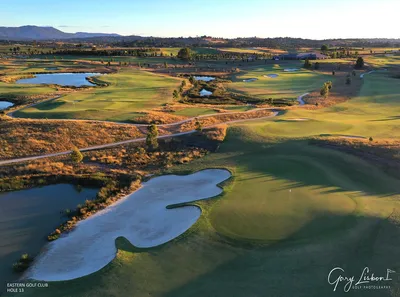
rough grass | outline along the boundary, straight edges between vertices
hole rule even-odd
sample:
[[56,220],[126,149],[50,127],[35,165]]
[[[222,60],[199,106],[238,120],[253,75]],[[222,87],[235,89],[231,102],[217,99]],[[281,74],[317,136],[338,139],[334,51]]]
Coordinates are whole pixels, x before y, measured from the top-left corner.
[[35,155],[65,151],[70,150],[75,146],[79,148],[137,138],[144,135],[135,127],[130,125],[121,125],[109,123],[98,123],[79,121],[55,121],[33,120],[0,120],[0,127],[1,134],[0,143],[0,159],[14,158]]

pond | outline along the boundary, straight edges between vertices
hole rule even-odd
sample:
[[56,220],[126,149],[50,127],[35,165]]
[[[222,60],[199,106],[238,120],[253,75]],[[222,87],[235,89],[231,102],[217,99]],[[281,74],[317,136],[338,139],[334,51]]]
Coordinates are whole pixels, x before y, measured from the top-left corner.
[[77,87],[86,86],[94,86],[96,85],[90,82],[85,78],[101,75],[100,73],[54,73],[52,74],[36,74],[34,78],[21,79],[15,82],[18,84],[56,84],[62,86],[73,86]]
[[231,177],[231,173],[223,169],[208,169],[187,175],[166,175],[153,178],[142,184],[141,188],[110,206],[85,220],[78,223],[73,231],[47,245],[46,249],[27,273],[25,277],[39,280],[54,281],[75,279],[95,272],[104,267],[115,258],[116,252],[115,239],[121,236],[126,238],[133,245],[140,248],[150,248],[164,244],[186,232],[201,217],[201,208],[194,205],[189,205],[173,208],[167,206],[183,204],[199,200],[209,199],[221,194],[222,190],[217,185]]
[[3,110],[14,105],[13,103],[6,101],[0,101],[0,110]]
[[194,76],[195,80],[199,81],[203,81],[207,82],[212,81],[216,79],[215,77],[205,76]]
[[201,97],[213,95],[211,94],[213,93],[205,89],[202,89],[199,93]]
[[[34,255],[38,253],[47,242],[47,236],[59,225],[64,222],[67,218],[60,213],[66,209],[75,209],[78,204],[84,203],[85,200],[95,198],[98,189],[84,188],[78,189],[77,187],[69,184],[59,184],[11,192],[0,193],[0,280],[10,281],[15,280],[18,276],[12,272],[12,264],[16,262],[24,252]],[[0,295],[3,288],[4,287],[0,287]]]
[[269,75],[264,75],[264,77],[273,78],[277,78],[278,76],[278,74],[267,74]]

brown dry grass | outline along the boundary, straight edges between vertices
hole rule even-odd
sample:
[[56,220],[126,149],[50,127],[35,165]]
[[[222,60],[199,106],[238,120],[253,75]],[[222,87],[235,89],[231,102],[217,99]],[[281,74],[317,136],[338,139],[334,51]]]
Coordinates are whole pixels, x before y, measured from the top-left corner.
[[4,159],[35,155],[58,152],[69,150],[74,146],[81,147],[103,144],[126,140],[145,136],[133,125],[123,125],[108,123],[101,123],[81,121],[63,121],[41,120],[14,120],[3,118],[0,122],[0,129],[1,133],[0,144],[0,158]]
[[148,112],[143,113],[143,116],[136,118],[135,119],[135,123],[139,123],[148,124],[152,123],[161,124],[167,124],[177,122],[185,119],[187,117],[181,116],[159,111],[150,111]]
[[[222,123],[239,120],[243,120],[260,118],[265,117],[272,115],[271,110],[256,110],[254,111],[246,112],[231,114],[225,114],[215,115],[210,117],[200,118],[198,120],[203,127],[207,127]],[[179,131],[181,132],[193,130],[196,128],[196,118],[190,121],[183,124],[179,127]]]

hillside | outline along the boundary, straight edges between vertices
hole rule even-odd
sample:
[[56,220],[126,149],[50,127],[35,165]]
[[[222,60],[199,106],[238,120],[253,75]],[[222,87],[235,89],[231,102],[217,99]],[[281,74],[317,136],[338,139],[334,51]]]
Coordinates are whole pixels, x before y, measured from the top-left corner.
[[27,26],[23,26],[19,27],[0,27],[0,39],[7,40],[40,40],[63,39],[85,38],[100,37],[109,37],[111,36],[116,37],[121,35],[116,34],[98,33],[89,33],[83,32],[71,33],[67,33],[51,27]]

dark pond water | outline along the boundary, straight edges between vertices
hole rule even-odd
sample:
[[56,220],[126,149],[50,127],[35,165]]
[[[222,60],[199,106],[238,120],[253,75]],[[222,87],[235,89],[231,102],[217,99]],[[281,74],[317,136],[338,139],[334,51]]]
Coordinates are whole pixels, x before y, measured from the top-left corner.
[[55,73],[53,74],[36,74],[34,78],[21,79],[15,82],[18,84],[55,84],[63,86],[73,86],[77,87],[86,86],[95,86],[85,78],[89,77],[101,75],[100,73]]
[[88,199],[93,199],[98,191],[97,189],[83,188],[79,191],[78,187],[68,184],[59,184],[12,192],[0,193],[0,295],[4,291],[3,282],[14,280],[19,277],[12,270],[12,264],[17,261],[23,253],[28,253],[34,255],[38,253],[47,242],[46,238],[56,227],[68,218],[59,213],[67,208],[75,209],[77,205]]
[[13,103],[6,101],[0,101],[0,110],[1,110],[5,109],[14,105]]

